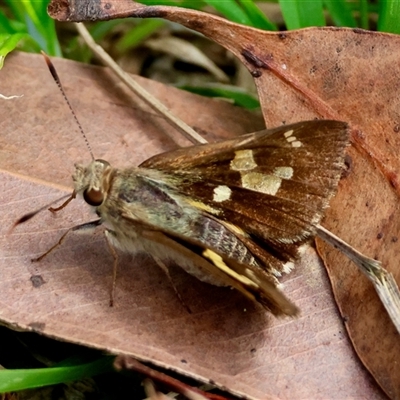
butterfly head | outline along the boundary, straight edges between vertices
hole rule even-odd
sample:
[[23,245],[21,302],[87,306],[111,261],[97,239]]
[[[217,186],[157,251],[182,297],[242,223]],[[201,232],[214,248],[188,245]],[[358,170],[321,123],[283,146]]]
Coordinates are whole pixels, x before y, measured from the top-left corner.
[[89,205],[97,207],[101,205],[105,200],[110,187],[111,177],[113,169],[107,161],[100,159],[96,159],[86,166],[75,164],[75,171],[72,178],[73,178],[75,188],[75,193],[82,194],[83,198]]

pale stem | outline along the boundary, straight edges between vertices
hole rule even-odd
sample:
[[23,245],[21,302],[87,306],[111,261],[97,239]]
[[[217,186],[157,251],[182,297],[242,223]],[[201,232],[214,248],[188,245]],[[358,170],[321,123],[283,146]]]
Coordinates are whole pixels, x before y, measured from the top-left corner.
[[88,31],[82,23],[75,23],[76,28],[83,39],[88,46],[96,55],[100,59],[102,63],[110,68],[128,87],[131,90],[157,112],[161,115],[165,117],[166,121],[183,134],[183,136],[195,144],[203,144],[208,142],[188,125],[178,118],[171,114],[167,107],[141,86],[113,60],[103,48],[95,42]]
[[377,293],[388,313],[398,332],[400,333],[400,292],[393,275],[382,267],[380,262],[371,258],[366,257],[344,241],[326,229],[319,225],[317,227],[317,233],[319,237],[339,250],[355,263],[358,267],[368,278],[373,284]]

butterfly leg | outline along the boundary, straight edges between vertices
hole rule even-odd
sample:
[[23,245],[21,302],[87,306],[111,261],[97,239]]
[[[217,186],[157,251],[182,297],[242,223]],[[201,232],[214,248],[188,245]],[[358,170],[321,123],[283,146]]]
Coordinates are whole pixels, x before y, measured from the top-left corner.
[[191,310],[183,300],[170,275],[168,267],[161,259],[153,255],[152,256],[152,257],[159,267],[163,270],[167,277],[171,285],[174,290],[177,297],[181,303],[191,315]]
[[40,256],[31,260],[33,262],[39,262],[49,254],[56,248],[63,243],[64,240],[69,233],[75,231],[79,231],[88,229],[92,229],[102,224],[102,219],[97,220],[86,223],[78,225],[68,229],[61,237],[58,242],[54,245],[48,250]]
[[72,200],[76,198],[76,193],[74,190],[71,195],[67,199],[67,200],[58,207],[55,208],[51,207],[48,209],[53,213],[55,213],[65,208]]
[[113,308],[114,302],[115,292],[117,275],[118,261],[118,254],[116,251],[114,246],[112,245],[113,239],[116,236],[114,232],[110,230],[106,229],[104,232],[105,239],[111,254],[113,258],[113,277],[111,285],[109,306]]

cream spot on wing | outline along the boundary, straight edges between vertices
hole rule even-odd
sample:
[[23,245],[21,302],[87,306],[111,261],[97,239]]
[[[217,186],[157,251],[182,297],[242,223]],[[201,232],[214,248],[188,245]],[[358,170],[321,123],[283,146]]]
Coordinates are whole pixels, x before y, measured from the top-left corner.
[[292,130],[290,130],[286,132],[285,131],[284,136],[285,138],[289,138],[293,133],[294,131]]
[[206,258],[210,260],[216,267],[223,271],[228,275],[235,280],[240,282],[248,286],[258,287],[257,285],[245,276],[243,275],[238,274],[237,272],[233,270],[225,263],[220,255],[209,249],[207,249],[203,251],[202,255]]
[[255,172],[249,172],[251,173],[242,174],[241,178],[242,186],[245,188],[260,192],[266,194],[275,195],[279,189],[281,185],[282,179],[276,176],[272,175],[268,175]]
[[220,210],[214,208],[201,202],[201,201],[192,200],[188,200],[189,204],[194,207],[205,211],[215,215],[218,215],[220,212]]
[[293,172],[294,172],[292,167],[276,167],[273,172],[274,175],[280,178],[285,179],[291,179],[293,176]]
[[253,155],[253,151],[251,150],[239,150],[235,152],[235,156],[233,160],[231,160],[230,166],[232,170],[239,171],[245,171],[254,169],[257,165],[254,160]]
[[225,226],[230,230],[235,233],[244,236],[248,237],[248,234],[239,227],[233,224],[226,221],[222,221],[223,225]]
[[213,200],[216,202],[222,202],[230,199],[232,191],[231,190],[228,186],[224,185],[221,185],[214,188],[213,195]]
[[295,131],[291,130],[284,133],[284,136],[289,144],[290,142],[292,146],[293,147],[297,148],[302,146],[302,143],[299,141],[297,139],[293,134],[293,132]]

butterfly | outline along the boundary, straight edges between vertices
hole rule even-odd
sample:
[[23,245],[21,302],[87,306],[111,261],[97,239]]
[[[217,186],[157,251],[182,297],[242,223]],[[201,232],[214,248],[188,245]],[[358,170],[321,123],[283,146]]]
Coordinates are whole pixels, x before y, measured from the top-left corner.
[[77,165],[73,176],[74,186],[73,197],[80,195],[95,211],[100,218],[90,225],[106,225],[106,238],[111,245],[128,252],[145,252],[151,255],[160,266],[174,263],[201,280],[216,285],[233,287],[252,300],[257,302],[276,315],[297,315],[298,309],[277,287],[277,279],[283,272],[289,272],[300,255],[300,248],[316,235],[316,227],[320,222],[331,198],[335,193],[344,165],[344,151],[349,142],[348,126],[342,121],[314,120],[249,134],[217,143],[193,146],[157,155],[145,161],[138,167],[123,169],[114,168],[106,161],[98,159],[85,166]]
[[[114,279],[118,259],[115,247],[131,253],[146,252],[166,271],[172,262],[202,281],[216,285],[233,287],[277,316],[283,315],[294,316],[300,311],[278,287],[278,277],[290,271],[299,257],[303,246],[315,237],[331,197],[335,194],[344,166],[345,151],[350,137],[348,125],[344,122],[329,120],[311,120],[244,135],[217,143],[197,145],[160,154],[150,158],[137,167],[121,169],[112,167],[107,161],[93,158],[88,165],[76,164],[73,176],[74,190],[65,203],[53,211],[62,209],[77,196],[81,196],[97,215],[99,219],[70,228],[53,247],[36,260],[41,259],[58,246],[69,232],[104,225],[106,238],[114,257]],[[46,56],[46,61],[52,74],[72,111],[54,67]],[[14,226],[27,220],[37,214],[39,210],[21,218]]]

